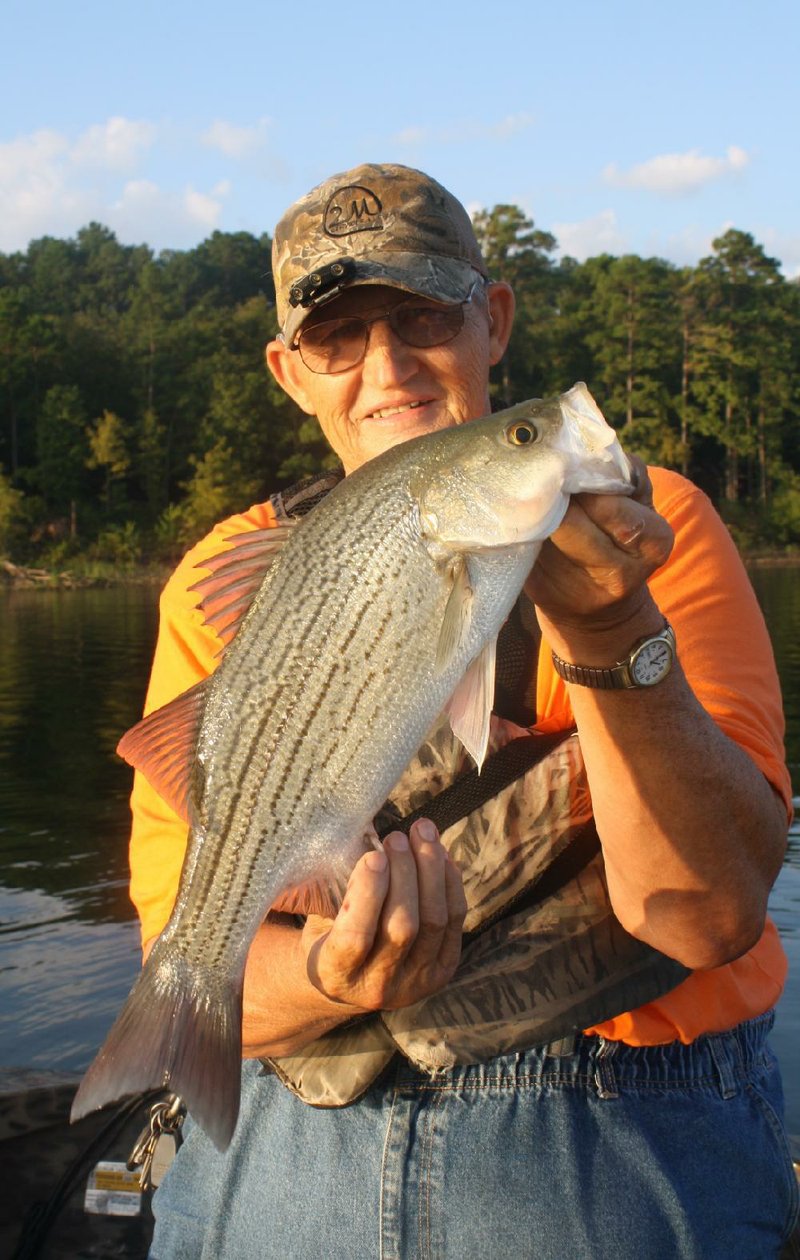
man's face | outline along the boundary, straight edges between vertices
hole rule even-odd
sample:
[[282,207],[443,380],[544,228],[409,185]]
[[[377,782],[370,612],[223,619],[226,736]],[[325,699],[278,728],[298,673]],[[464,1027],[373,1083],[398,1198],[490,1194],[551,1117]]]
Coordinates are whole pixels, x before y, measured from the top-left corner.
[[[423,349],[406,345],[384,320],[371,324],[365,358],[354,367],[333,375],[318,375],[305,366],[299,354],[274,341],[267,348],[267,361],[279,384],[309,413],[317,417],[324,433],[348,473],[392,446],[413,437],[479,417],[489,411],[488,368],[503,355],[513,314],[513,297],[506,285],[491,285],[487,295],[478,294],[465,308],[464,328],[447,344]],[[350,289],[309,317],[308,324],[352,314],[370,319],[409,299],[410,294],[392,287],[367,285]]]

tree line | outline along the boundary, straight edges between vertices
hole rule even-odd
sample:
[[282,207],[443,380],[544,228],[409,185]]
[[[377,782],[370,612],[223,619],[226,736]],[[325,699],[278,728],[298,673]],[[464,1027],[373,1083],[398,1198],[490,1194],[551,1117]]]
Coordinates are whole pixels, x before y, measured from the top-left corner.
[[[193,250],[154,252],[146,246],[123,246],[105,226],[91,223],[70,240],[43,237],[22,252],[0,256],[0,555],[59,567],[78,556],[120,565],[172,559],[221,517],[334,462],[316,426],[271,382],[262,349],[276,329],[267,235],[216,232]],[[710,493],[741,545],[787,547],[800,541],[800,284],[783,279],[779,265],[747,232],[732,229],[713,242],[713,252],[693,267],[678,267],[658,258],[599,255],[583,262],[554,256],[558,242],[511,204],[478,213],[474,223],[492,276],[510,281],[517,295],[517,320],[508,353],[493,375],[492,393],[506,403],[559,392],[584,379],[627,449],[685,473]]]

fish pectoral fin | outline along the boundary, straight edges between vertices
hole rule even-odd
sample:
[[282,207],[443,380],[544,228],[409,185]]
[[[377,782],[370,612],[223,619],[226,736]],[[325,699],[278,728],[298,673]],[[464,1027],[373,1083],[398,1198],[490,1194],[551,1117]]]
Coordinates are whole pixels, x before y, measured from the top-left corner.
[[474,596],[466,558],[458,553],[447,562],[447,572],[451,585],[438,640],[435,667],[438,673],[442,673],[447,667],[455,656],[468,633],[471,622]]
[[485,645],[479,656],[473,660],[447,705],[447,711],[453,733],[461,741],[480,769],[485,758],[488,742],[491,713],[494,695],[496,652],[497,639],[495,638]]
[[209,680],[205,679],[184,693],[144,718],[126,732],[117,746],[117,754],[142,773],[159,794],[186,823],[190,822],[190,802],[191,770],[196,742],[204,708],[206,688]]
[[226,647],[235,636],[266,574],[295,528],[296,521],[278,527],[254,530],[233,536],[226,540],[229,545],[226,550],[201,562],[196,568],[211,570],[211,575],[196,582],[189,589],[200,594],[201,598],[198,605],[206,625],[214,629]]

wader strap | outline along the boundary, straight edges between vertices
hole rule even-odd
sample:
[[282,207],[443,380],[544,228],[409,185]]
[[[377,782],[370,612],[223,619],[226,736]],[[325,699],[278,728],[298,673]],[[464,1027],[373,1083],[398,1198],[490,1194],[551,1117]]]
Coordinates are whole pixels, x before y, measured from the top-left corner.
[[305,478],[282,491],[276,492],[271,496],[270,501],[278,521],[284,523],[293,518],[306,515],[344,478],[344,472],[341,467],[326,473],[313,475]]
[[[422,817],[431,818],[441,833],[497,795],[575,733],[574,729],[547,735],[535,734],[515,739],[487,758],[480,773],[475,767],[405,817],[391,818],[391,806],[385,807],[374,822],[378,836],[383,840],[391,831],[400,830],[407,834],[413,822]],[[472,932],[465,933],[465,939],[471,939],[508,914],[529,910],[544,900],[553,896],[588,866],[601,848],[594,821],[590,819],[577,833],[567,847],[553,861],[542,875]]]
[[516,738],[487,758],[480,772],[475,768],[469,770],[454,782],[404,818],[391,818],[385,808],[375,821],[376,830],[381,840],[393,830],[408,831],[412,823],[422,817],[431,818],[441,833],[495,796],[539,762],[566,739],[573,735],[573,729],[548,735],[536,734]]

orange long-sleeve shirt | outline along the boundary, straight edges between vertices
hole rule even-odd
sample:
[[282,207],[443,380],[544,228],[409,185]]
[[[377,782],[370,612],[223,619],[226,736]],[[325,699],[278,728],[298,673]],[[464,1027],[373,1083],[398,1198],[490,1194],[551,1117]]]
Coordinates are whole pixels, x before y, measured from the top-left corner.
[[[791,788],[783,752],[783,718],[778,682],[770,642],[758,604],[730,536],[704,495],[678,474],[651,468],[655,505],[675,531],[675,545],[668,563],[652,576],[649,585],[657,605],[675,628],[682,667],[698,699],[726,735],[746,751],[791,808]],[[694,973],[664,998],[587,1030],[634,1044],[659,1044],[677,1039],[688,1042],[704,1032],[721,1031],[764,1012],[778,999],[785,979],[786,959],[773,923],[768,921],[759,943],[739,959],[716,969]],[[145,709],[150,713],[212,672],[217,664],[220,642],[214,631],[204,626],[190,586],[199,579],[198,566],[221,550],[230,536],[277,523],[272,505],[264,502],[221,523],[184,558],[162,592],[159,634]],[[131,895],[141,917],[143,941],[153,937],[164,927],[173,905],[187,841],[187,826],[137,773],[132,799]],[[574,723],[566,687],[554,670],[546,643],[539,653],[536,730],[564,730]]]

